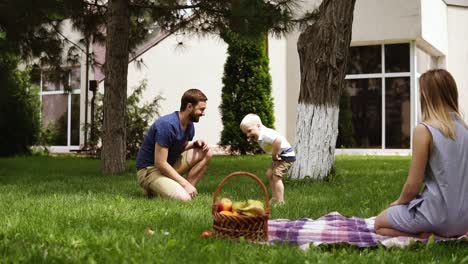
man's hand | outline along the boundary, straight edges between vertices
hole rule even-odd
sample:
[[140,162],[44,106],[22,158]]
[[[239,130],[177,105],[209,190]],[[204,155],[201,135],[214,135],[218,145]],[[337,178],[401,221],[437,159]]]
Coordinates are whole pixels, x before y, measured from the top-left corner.
[[390,207],[398,205],[399,205],[403,204],[398,200],[395,201],[390,204]]
[[184,190],[185,189],[192,199],[197,196],[198,193],[197,192],[196,188],[191,184],[187,182],[188,183],[183,186]]
[[201,139],[197,140],[193,142],[193,146],[196,148],[200,148],[204,151],[208,150],[208,144],[203,140],[199,140]]

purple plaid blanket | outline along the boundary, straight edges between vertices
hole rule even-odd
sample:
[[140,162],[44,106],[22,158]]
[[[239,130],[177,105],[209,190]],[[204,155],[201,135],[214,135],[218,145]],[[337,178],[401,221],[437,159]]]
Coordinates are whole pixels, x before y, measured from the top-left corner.
[[[388,247],[394,246],[405,247],[413,240],[427,242],[427,239],[419,239],[407,237],[388,237],[379,235],[374,232],[374,225],[375,217],[365,219],[356,217],[345,217],[337,212],[332,212],[315,220],[306,218],[296,220],[280,219],[269,220],[268,224],[269,232],[269,242],[273,244],[280,243],[285,243],[297,245],[304,249],[309,248],[311,242],[316,246],[322,244],[344,243],[354,245],[360,247],[372,247],[381,244]],[[435,241],[441,241],[461,239],[468,240],[468,233],[460,238],[453,238],[451,239],[439,237],[435,237]]]

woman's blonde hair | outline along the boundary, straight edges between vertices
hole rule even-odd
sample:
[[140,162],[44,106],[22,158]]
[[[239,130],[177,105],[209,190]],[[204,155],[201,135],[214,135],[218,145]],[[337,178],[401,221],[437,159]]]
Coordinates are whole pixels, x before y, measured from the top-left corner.
[[457,86],[455,80],[449,72],[443,69],[434,69],[428,71],[421,75],[419,82],[420,86],[421,101],[422,121],[427,123],[441,131],[445,136],[455,140],[455,132],[454,115],[461,120],[461,115],[459,111]]

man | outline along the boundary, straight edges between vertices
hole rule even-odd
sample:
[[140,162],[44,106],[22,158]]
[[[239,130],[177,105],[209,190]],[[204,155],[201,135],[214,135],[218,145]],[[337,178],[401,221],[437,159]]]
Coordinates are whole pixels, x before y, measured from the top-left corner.
[[[189,201],[197,195],[196,185],[204,174],[211,158],[212,154],[206,142],[202,140],[197,140],[192,142],[195,132],[193,122],[198,122],[200,117],[205,113],[207,97],[198,89],[189,89],[182,95],[180,110],[162,117],[155,121],[151,126],[146,134],[142,145],[137,156],[137,160],[136,164],[138,181],[148,197],[155,195],[171,198],[183,201]],[[186,177],[180,176],[187,173]]]

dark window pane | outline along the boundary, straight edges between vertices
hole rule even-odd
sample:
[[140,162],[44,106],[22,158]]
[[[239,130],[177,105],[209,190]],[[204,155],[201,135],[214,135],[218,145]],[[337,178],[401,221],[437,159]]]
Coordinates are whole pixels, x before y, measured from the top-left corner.
[[70,72],[70,87],[73,91],[74,90],[80,89],[80,85],[81,71],[80,67],[74,67],[76,68],[72,68]]
[[381,45],[376,45],[374,46],[370,46],[350,47],[347,74],[361,74],[378,73],[382,72],[381,60],[382,62],[381,53]]
[[79,145],[80,127],[80,95],[78,94],[72,94],[71,101],[71,145],[75,146]]
[[68,111],[67,113],[68,105],[68,95],[60,94],[58,95],[42,95],[42,124],[43,128],[47,130],[49,134],[51,140],[50,144],[54,146],[67,146],[67,121]]
[[340,100],[340,105],[338,129],[339,131],[336,144],[336,148],[348,148],[355,147],[356,143],[354,137],[354,130],[352,120],[351,103],[351,99],[349,94],[347,90],[343,89]]
[[385,122],[386,148],[410,148],[410,128],[411,124],[410,117],[410,77],[400,77],[398,78],[386,78],[385,103]]
[[403,44],[397,44],[385,45],[385,72],[410,72],[410,55],[409,46],[408,42]]
[[[348,116],[348,118],[340,118],[340,127],[342,127],[342,131],[339,131],[339,140],[336,142],[343,142],[343,147],[358,148],[381,148],[382,144],[381,115],[382,117],[381,79],[376,78],[372,79],[368,79],[346,80],[345,84],[346,96],[349,96],[349,105],[348,109],[339,109],[344,112],[340,116]],[[351,118],[351,125],[345,123]]]

